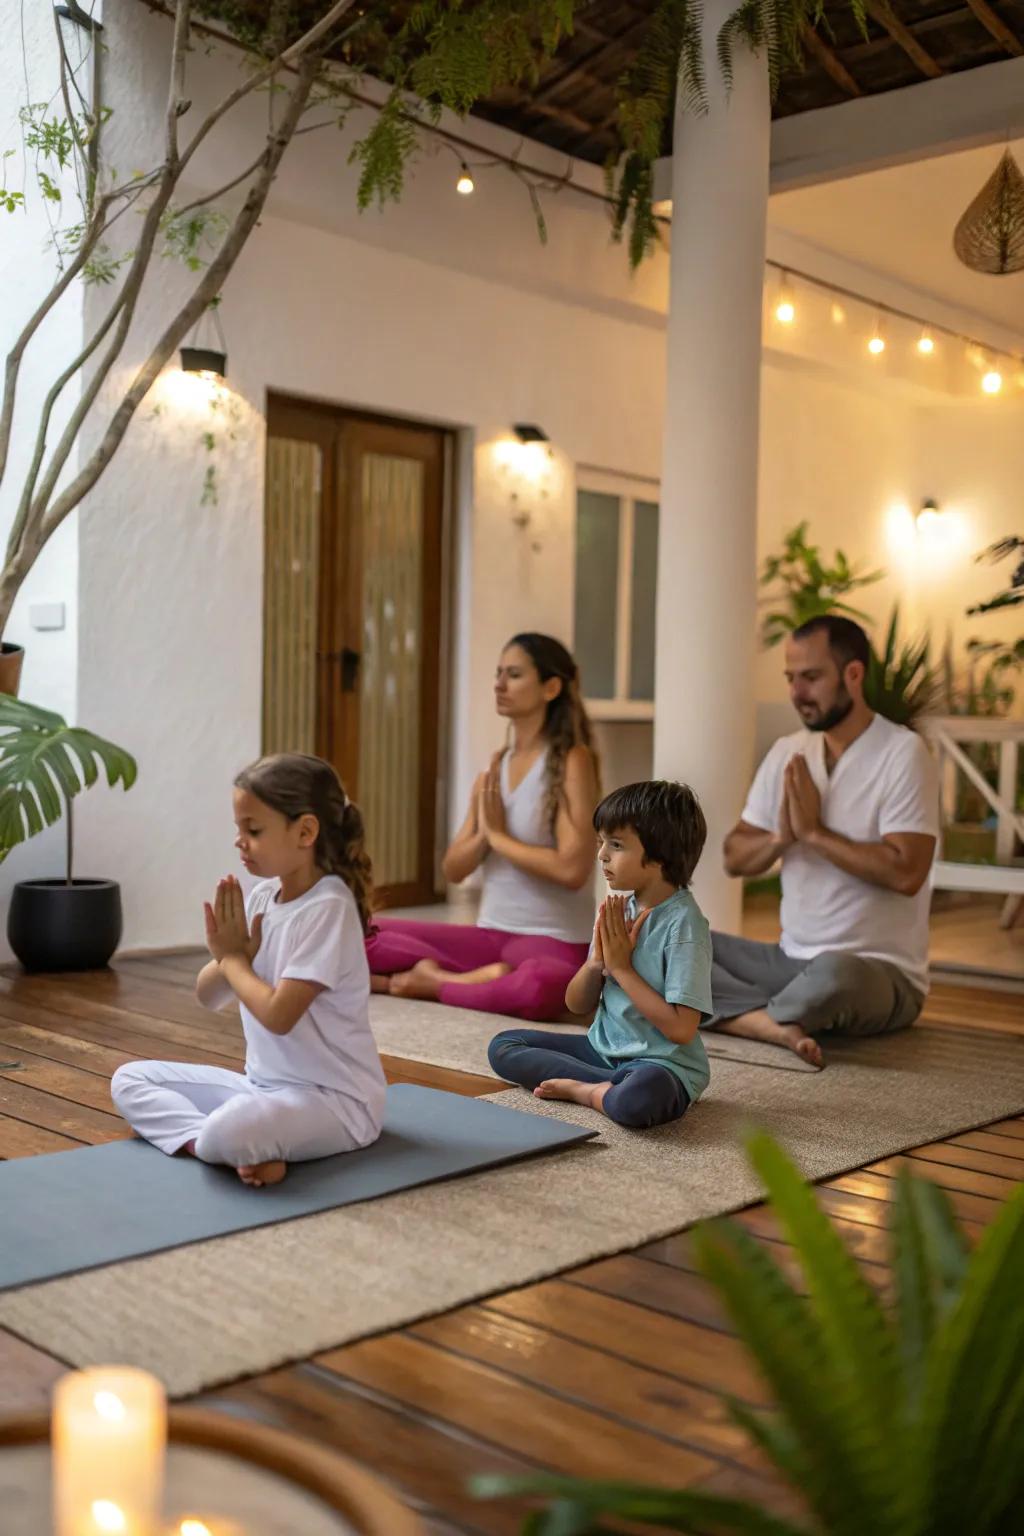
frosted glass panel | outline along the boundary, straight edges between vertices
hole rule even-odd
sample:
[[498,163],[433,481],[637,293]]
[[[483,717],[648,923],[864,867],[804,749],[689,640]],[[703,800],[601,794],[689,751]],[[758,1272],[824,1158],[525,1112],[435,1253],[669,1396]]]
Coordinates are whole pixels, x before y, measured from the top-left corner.
[[577,498],[577,522],[574,651],[581,673],[582,691],[587,698],[614,698],[616,691],[616,625],[618,585],[620,503],[617,497],[580,489]]
[[416,881],[419,871],[420,699],[424,510],[424,466],[417,460],[367,453],[362,460],[363,644],[361,695],[359,790],[376,884],[383,886]]
[[629,697],[638,700],[653,700],[655,665],[655,617],[659,508],[657,503],[638,501],[634,505],[634,527]]
[[264,593],[263,747],[265,753],[289,751],[316,752],[316,655],[318,609],[317,592],[320,516],[320,448],[308,442],[271,437],[267,442],[266,542]]

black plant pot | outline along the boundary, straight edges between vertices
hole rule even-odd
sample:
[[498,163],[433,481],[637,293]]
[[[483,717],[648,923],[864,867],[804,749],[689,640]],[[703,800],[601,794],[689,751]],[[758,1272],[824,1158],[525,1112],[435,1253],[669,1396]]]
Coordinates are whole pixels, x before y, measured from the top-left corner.
[[36,879],[15,884],[8,913],[7,934],[11,948],[26,970],[41,972],[90,970],[105,966],[116,949],[122,934],[122,914],[119,884],[110,880],[75,879],[70,885],[62,879]]

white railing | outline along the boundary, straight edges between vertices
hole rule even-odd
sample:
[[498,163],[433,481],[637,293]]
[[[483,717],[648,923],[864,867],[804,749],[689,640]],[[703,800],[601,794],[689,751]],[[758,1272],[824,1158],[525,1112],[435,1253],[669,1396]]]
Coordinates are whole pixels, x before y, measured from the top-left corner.
[[[1007,895],[1002,922],[1010,927],[1024,898],[1024,862],[1016,858],[1017,840],[1024,841],[1024,817],[1016,809],[1019,751],[1024,738],[1024,721],[970,716],[922,716],[915,722],[919,732],[931,745],[938,758],[940,773],[940,799],[943,827],[951,821],[958,773],[962,773],[990,806],[996,818],[996,864],[975,864],[938,859],[933,867],[932,884],[938,888],[986,892]],[[964,750],[964,745],[982,742],[998,746],[999,761],[997,786],[994,790]]]

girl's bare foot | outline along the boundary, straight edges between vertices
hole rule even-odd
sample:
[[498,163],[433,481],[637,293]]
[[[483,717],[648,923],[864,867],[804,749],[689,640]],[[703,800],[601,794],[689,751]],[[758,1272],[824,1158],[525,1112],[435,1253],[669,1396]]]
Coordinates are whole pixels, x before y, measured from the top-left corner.
[[236,1170],[242,1182],[252,1187],[259,1187],[276,1184],[283,1180],[287,1171],[287,1164],[281,1160],[271,1160],[251,1165],[241,1165]]
[[607,1082],[594,1084],[572,1079],[563,1079],[557,1078],[544,1081],[533,1090],[535,1096],[546,1099],[574,1102],[601,1112],[604,1098],[611,1085]]

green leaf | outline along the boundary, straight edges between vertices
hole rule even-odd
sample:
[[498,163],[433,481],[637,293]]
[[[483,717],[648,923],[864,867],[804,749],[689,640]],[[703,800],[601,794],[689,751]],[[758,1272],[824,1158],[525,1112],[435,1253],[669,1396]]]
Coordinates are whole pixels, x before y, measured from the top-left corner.
[[533,1528],[541,1536],[574,1536],[598,1529],[592,1521],[604,1515],[701,1536],[802,1536],[811,1536],[806,1530],[743,1502],[686,1490],[667,1490],[629,1483],[579,1480],[545,1475],[522,1477],[487,1476],[473,1479],[470,1490],[479,1498],[543,1496],[559,1501],[544,1515],[556,1515],[559,1523],[546,1523],[543,1517]]
[[121,748],[87,730],[68,726],[61,716],[5,694],[0,694],[0,862],[17,845],[59,821],[67,801],[96,782],[102,768],[111,787],[120,782],[127,791],[134,783],[138,772],[134,758]]

